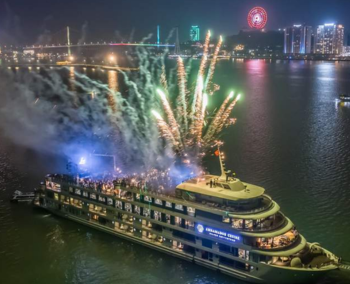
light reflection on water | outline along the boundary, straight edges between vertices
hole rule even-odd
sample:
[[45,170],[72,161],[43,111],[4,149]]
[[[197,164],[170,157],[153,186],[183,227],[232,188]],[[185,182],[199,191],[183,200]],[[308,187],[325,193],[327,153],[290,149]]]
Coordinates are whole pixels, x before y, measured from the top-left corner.
[[[220,61],[215,79],[223,88],[219,95],[225,96],[232,87],[244,97],[233,113],[238,119],[237,124],[224,135],[227,167],[234,170],[242,180],[264,186],[269,194],[281,205],[283,211],[297,225],[300,232],[310,241],[318,241],[323,245],[346,259],[350,259],[350,245],[345,237],[350,235],[349,187],[350,181],[350,106],[335,102],[339,94],[350,89],[350,63],[340,63],[295,61],[235,60],[231,61]],[[47,278],[52,283],[142,283],[205,284],[228,283],[241,284],[242,282],[140,246],[104,234],[66,220],[54,217],[46,213],[33,211],[28,205],[10,205],[8,199],[15,189],[29,190],[52,168],[42,165],[43,160],[15,148],[2,147],[6,141],[0,136],[0,273],[5,283],[47,283]],[[119,91],[118,75],[115,71],[102,72],[98,70],[86,69],[86,74],[104,82],[114,91]],[[74,70],[69,69],[69,78],[74,78]],[[22,166],[18,167],[14,160],[21,160]],[[336,282],[347,284],[348,280]]]

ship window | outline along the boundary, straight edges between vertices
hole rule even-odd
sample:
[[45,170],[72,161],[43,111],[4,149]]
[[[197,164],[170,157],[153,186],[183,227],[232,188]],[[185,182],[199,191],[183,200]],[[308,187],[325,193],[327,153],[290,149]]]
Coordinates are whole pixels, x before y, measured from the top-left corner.
[[212,248],[212,241],[211,240],[203,239],[202,240],[202,246],[209,248]]
[[139,200],[140,200],[140,194],[136,194],[136,199]]
[[123,206],[122,201],[116,201],[115,205],[116,207],[117,208],[118,208],[122,210],[123,208]]
[[223,216],[222,222],[225,223],[230,223],[230,218],[228,217]]
[[144,196],[144,201],[148,202],[152,202],[152,198],[148,196]]
[[85,197],[89,197],[89,193],[87,191],[83,191],[83,196]]
[[186,220],[185,223],[185,225],[187,229],[190,229],[194,230],[194,222]]
[[109,198],[107,198],[107,204],[111,206],[113,206],[113,199]]
[[166,207],[172,208],[172,203],[167,201],[166,202]]
[[155,204],[162,205],[163,205],[163,201],[160,199],[155,199]]
[[77,188],[75,190],[75,194],[80,195],[81,195],[81,190]]
[[230,246],[223,244],[219,243],[219,251],[229,253],[231,252]]
[[140,214],[141,210],[141,208],[140,207],[135,205],[134,209],[135,213]]
[[132,211],[132,205],[130,203],[126,203],[125,205],[125,209],[126,211],[131,213]]
[[238,257],[242,259],[245,259],[246,257],[246,253],[244,249],[238,249]]
[[250,230],[254,229],[253,228],[253,220],[245,220],[245,229]]
[[154,211],[154,219],[158,221],[161,221],[161,212],[157,211]]
[[187,212],[194,213],[195,213],[195,208],[189,207],[187,207]]
[[183,211],[183,205],[181,204],[175,204],[175,209],[182,211]]
[[57,200],[59,200],[59,196],[56,192],[54,195],[54,199]]
[[96,194],[92,193],[90,194],[90,198],[96,200]]
[[101,202],[106,202],[106,198],[101,196],[100,195],[98,200]]
[[243,227],[243,220],[241,219],[232,219],[232,227],[236,229],[242,229]]
[[169,214],[165,214],[165,219],[166,223],[170,224],[171,222],[171,216]]
[[183,225],[182,224],[182,218],[175,216],[175,224],[179,226]]
[[73,193],[74,191],[73,187],[69,187],[69,192]]
[[143,215],[146,217],[150,217],[150,209],[146,208],[144,208],[143,211]]

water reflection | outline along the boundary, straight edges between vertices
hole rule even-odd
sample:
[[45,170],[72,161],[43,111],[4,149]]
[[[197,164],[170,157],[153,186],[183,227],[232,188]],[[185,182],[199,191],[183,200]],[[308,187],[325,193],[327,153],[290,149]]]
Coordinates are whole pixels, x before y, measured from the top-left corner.
[[[272,108],[274,103],[271,96],[270,87],[270,79],[267,75],[269,63],[267,63],[263,60],[248,60],[243,63],[244,67],[243,71],[246,79],[243,96],[244,100],[244,107],[247,106],[244,112],[244,120],[240,121],[238,119],[238,124],[244,123],[245,131],[245,139],[241,141],[243,150],[252,153],[257,161],[265,161],[264,167],[272,167],[273,159],[273,148],[269,147],[273,131],[273,123]],[[257,174],[257,179],[264,178],[257,173],[261,173],[262,167],[261,163],[259,162],[251,165],[251,170]],[[252,162],[245,157],[244,159],[247,163]]]
[[70,67],[69,70],[69,85],[70,89],[74,92],[76,91],[76,87],[74,81],[75,83],[75,77],[76,79],[75,73],[75,69],[74,67]]
[[108,71],[108,83],[109,89],[115,92],[118,92],[119,90],[118,77],[118,73],[115,71],[112,70]]

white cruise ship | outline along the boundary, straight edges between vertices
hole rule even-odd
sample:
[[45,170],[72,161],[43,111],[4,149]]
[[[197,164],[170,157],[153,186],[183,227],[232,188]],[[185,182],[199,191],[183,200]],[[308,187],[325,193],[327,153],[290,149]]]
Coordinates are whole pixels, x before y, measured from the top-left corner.
[[223,163],[220,158],[222,176],[206,175],[188,180],[178,185],[174,191],[166,193],[149,189],[142,180],[137,182],[133,179],[115,179],[111,182],[99,181],[87,178],[81,179],[66,175],[48,175],[44,187],[35,200],[35,204],[56,214],[77,222],[131,241],[172,255],[243,280],[255,283],[313,283],[326,274],[341,267],[349,269],[347,265],[341,265],[339,258],[316,243],[309,243],[298,231],[294,223],[280,211],[280,206],[266,193],[264,188],[243,182],[236,178],[227,176]]

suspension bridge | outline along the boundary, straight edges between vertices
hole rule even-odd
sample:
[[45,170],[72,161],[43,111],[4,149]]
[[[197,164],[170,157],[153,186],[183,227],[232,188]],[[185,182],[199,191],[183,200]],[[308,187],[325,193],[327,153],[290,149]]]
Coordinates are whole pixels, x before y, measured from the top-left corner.
[[[175,48],[175,50],[180,50],[179,46],[178,33],[178,29],[176,29],[176,44],[164,44],[160,43],[159,38],[159,30],[157,30],[157,43],[143,42],[108,42],[104,41],[90,42],[86,42],[82,39],[76,40],[76,43],[72,43],[71,37],[73,33],[78,34],[80,32],[70,28],[71,27],[67,27],[51,35],[43,35],[42,43],[31,45],[27,45],[23,47],[25,51],[26,50],[49,49],[66,48],[68,52],[68,55],[71,55],[71,49],[74,48],[88,47],[111,46],[135,46],[154,47],[171,48]],[[159,29],[159,27],[156,28]]]

